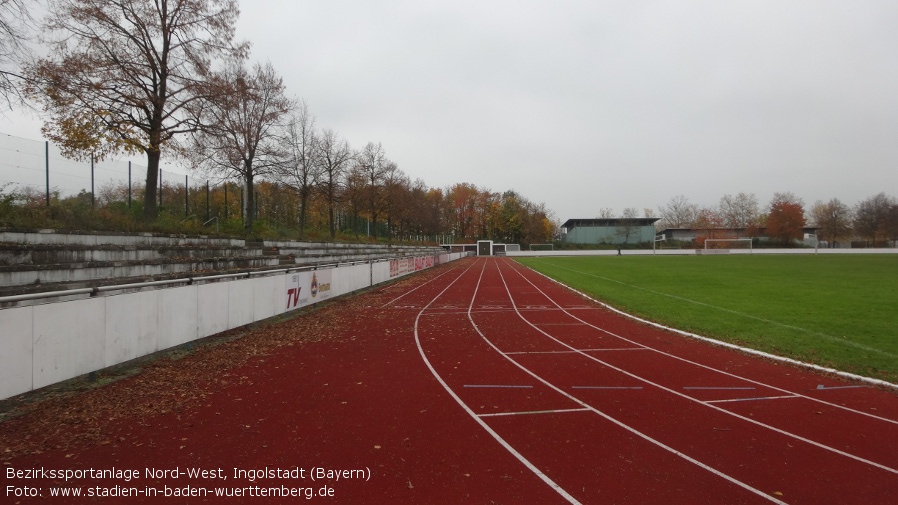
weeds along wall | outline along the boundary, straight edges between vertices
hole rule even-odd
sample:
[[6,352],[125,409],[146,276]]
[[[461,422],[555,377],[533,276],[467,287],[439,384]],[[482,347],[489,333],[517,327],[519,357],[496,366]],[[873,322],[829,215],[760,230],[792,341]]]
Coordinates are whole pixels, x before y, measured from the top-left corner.
[[432,266],[462,258],[464,252],[372,262],[181,286],[0,309],[0,400],[23,393],[271,317],[406,275]]

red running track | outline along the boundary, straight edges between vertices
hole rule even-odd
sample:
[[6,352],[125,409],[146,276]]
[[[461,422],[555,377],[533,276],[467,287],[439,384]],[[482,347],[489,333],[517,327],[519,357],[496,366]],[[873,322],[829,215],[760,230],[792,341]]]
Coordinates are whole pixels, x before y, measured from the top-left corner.
[[[18,498],[2,493],[0,503],[307,503],[307,498],[166,498],[148,491],[166,486],[234,487],[331,486],[333,497],[313,496],[324,503],[685,504],[709,503],[892,504],[898,496],[898,399],[894,392],[867,387],[694,340],[625,318],[506,258],[481,258],[456,261],[352,298],[339,300],[284,322],[248,330],[242,338],[197,351],[167,366],[164,359],[134,376],[0,423],[0,494],[10,485],[40,487],[44,498]],[[366,479],[237,479],[232,469],[311,468],[366,469]],[[9,469],[139,469],[140,479],[24,480],[7,478]],[[53,486],[136,486],[138,494],[127,498],[46,498]],[[144,477],[146,469],[221,468],[229,479]],[[185,400],[167,399],[159,409],[156,391],[179,390],[170,368],[195,379]],[[235,365],[207,374],[209,362],[231,362]],[[255,346],[271,339],[282,343],[263,352]]]
[[579,295],[508,259],[477,259],[417,314],[415,336],[421,356],[449,396],[504,448],[556,493],[560,503],[829,503],[850,504],[894,503],[898,496],[898,404],[893,394],[851,384],[673,335],[599,309]]

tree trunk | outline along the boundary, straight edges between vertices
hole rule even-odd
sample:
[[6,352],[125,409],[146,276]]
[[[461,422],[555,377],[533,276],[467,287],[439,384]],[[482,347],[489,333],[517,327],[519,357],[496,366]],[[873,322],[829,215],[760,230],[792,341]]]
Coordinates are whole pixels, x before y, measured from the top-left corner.
[[299,233],[299,241],[303,240],[304,236],[304,230],[306,222],[307,202],[308,198],[308,194],[305,192],[301,192],[300,196],[300,200]]
[[335,238],[335,216],[333,203],[328,205],[329,222],[329,226],[330,236],[333,241]]
[[156,219],[158,215],[157,197],[158,177],[160,162],[160,153],[158,149],[151,149],[146,151],[147,159],[147,169],[146,182],[144,194],[144,220],[151,221]]
[[255,214],[254,210],[254,184],[252,170],[247,170],[244,177],[246,189],[244,216],[244,226],[245,230],[250,230],[254,223]]

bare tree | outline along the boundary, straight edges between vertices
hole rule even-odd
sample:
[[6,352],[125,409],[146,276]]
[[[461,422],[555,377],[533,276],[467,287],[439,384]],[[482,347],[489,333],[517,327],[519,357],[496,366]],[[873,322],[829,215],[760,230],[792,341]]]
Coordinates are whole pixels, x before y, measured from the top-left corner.
[[630,242],[630,238],[638,227],[638,221],[639,211],[635,208],[625,208],[621,216],[621,219],[617,228],[617,234],[622,237],[625,244]]
[[674,197],[665,205],[659,207],[660,216],[665,227],[674,228],[683,228],[690,227],[696,220],[699,213],[699,209],[697,205],[691,203],[687,197],[683,195],[679,195]]
[[255,215],[254,182],[256,178],[272,173],[284,157],[278,132],[295,103],[284,95],[285,88],[282,80],[270,63],[255,65],[250,74],[239,60],[209,80],[208,86],[213,88],[199,114],[199,119],[205,126],[191,135],[189,156],[194,166],[222,174],[227,178],[237,177],[243,181],[245,187],[244,202],[244,225],[248,230],[252,227]]
[[735,196],[727,195],[721,198],[719,205],[719,212],[725,227],[734,228],[747,228],[756,222],[760,213],[757,199],[754,194],[748,194],[741,192]]
[[881,229],[885,238],[891,241],[893,246],[898,242],[898,201],[893,199],[892,202],[887,210]]
[[356,222],[366,203],[366,182],[365,175],[361,166],[354,164],[348,171],[344,180],[345,184],[343,194],[344,201],[349,209],[353,219],[353,230],[357,240],[359,237],[359,229]]
[[5,103],[6,109],[12,109],[15,104],[22,101],[24,88],[23,77],[20,68],[29,53],[28,47],[29,35],[29,30],[32,25],[32,18],[24,0],[0,0],[0,97]]
[[611,219],[615,217],[614,210],[611,208],[602,208],[599,212],[597,218],[602,219]]
[[319,188],[327,206],[330,237],[335,239],[335,207],[341,200],[345,176],[350,167],[351,162],[355,159],[356,155],[345,140],[341,139],[333,130],[323,130],[318,143],[318,159],[320,166],[320,177]]
[[887,239],[886,224],[890,209],[897,202],[884,193],[879,193],[860,202],[855,206],[853,223],[855,232],[871,244]]
[[388,239],[392,239],[394,226],[396,218],[400,218],[404,211],[404,198],[407,194],[410,181],[403,171],[399,169],[395,163],[389,162],[386,166],[383,178],[383,190],[382,209],[386,216]]
[[307,104],[301,100],[289,120],[285,130],[284,143],[288,152],[283,162],[278,168],[278,178],[295,191],[299,197],[299,239],[303,240],[309,201],[313,194],[319,175],[320,165],[318,161],[318,139],[315,129],[315,120],[313,115],[309,112]]
[[160,159],[164,149],[175,148],[175,139],[182,134],[196,131],[200,126],[190,111],[203,97],[205,79],[211,74],[213,63],[220,57],[243,58],[248,50],[248,43],[234,44],[234,31],[239,12],[237,0],[51,0],[42,38],[49,46],[49,56],[28,67],[27,74],[41,103],[50,116],[43,129],[45,135],[61,147],[68,156],[85,157],[123,151],[145,153],[148,158],[143,215],[151,220],[157,215],[156,192]]
[[776,203],[789,203],[798,205],[804,207],[804,201],[799,197],[789,190],[784,192],[775,192],[772,198],[770,204],[771,206]]
[[376,225],[381,209],[382,204],[383,182],[384,175],[390,163],[386,156],[381,143],[376,144],[369,142],[362,150],[359,154],[356,162],[365,176],[367,197],[367,209],[369,213],[369,217],[375,230],[376,236]]
[[828,241],[830,247],[835,247],[836,241],[842,238],[850,236],[852,219],[851,209],[844,204],[837,198],[834,198],[825,203],[821,201],[816,202],[812,208],[811,213],[815,225],[819,228],[818,232],[822,238]]

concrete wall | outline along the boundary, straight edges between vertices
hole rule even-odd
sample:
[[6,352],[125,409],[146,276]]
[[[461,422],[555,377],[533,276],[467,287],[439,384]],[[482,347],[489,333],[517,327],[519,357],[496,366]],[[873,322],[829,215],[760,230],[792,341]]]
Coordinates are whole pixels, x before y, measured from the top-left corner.
[[133,359],[293,310],[462,257],[463,252],[395,260],[345,265],[311,271],[292,272],[142,291],[10,308],[0,310],[0,400]]

